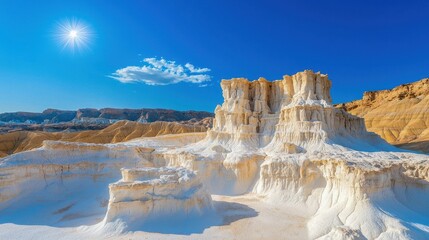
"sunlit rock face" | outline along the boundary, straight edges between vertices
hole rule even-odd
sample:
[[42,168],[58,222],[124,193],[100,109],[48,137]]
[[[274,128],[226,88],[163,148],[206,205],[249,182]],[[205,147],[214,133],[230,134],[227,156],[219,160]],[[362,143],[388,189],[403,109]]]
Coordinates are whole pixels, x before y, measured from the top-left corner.
[[205,214],[212,211],[212,206],[211,197],[193,172],[185,168],[142,168],[122,169],[122,179],[115,183],[109,185],[110,196],[108,210],[103,224],[108,224],[116,221],[121,223],[125,226],[124,230],[139,229],[158,221],[162,221],[166,218],[177,218],[176,221],[185,221],[187,219],[200,217]]
[[370,135],[365,130],[363,120],[333,107],[331,103],[330,90],[331,82],[326,75],[309,71],[304,71],[291,76],[284,76],[283,80],[269,82],[262,78],[251,82],[241,78],[221,81],[224,99],[224,103],[216,107],[216,116],[212,128],[209,132],[207,141],[215,142],[230,150],[236,151],[242,149],[259,149],[265,147],[271,152],[284,152],[293,153],[313,150],[308,146],[319,145],[328,141],[335,141],[337,137],[345,136],[350,137],[360,137],[364,135]]
[[[300,154],[326,151],[343,147],[334,143],[361,148],[372,148],[379,145],[389,148],[386,144],[375,135],[367,132],[362,119],[349,114],[332,106],[330,94],[331,82],[326,75],[307,70],[291,76],[286,76],[281,80],[270,82],[262,78],[252,81],[241,78],[221,81],[221,86],[223,91],[224,103],[216,107],[213,128],[208,131],[206,139],[192,146],[161,153],[158,158],[163,159],[163,164],[188,167],[192,169],[204,172],[203,177],[209,188],[218,193],[239,194],[251,191],[255,183],[260,170],[260,166],[267,155],[280,154]],[[228,181],[213,184],[219,174]]]
[[337,105],[336,107],[344,109],[350,113],[364,118],[368,130],[376,133],[391,144],[399,145],[404,148],[419,150],[428,153],[429,151],[429,94],[429,79],[426,78],[419,81],[407,84],[403,84],[392,89],[388,90],[365,92],[362,99]]
[[77,226],[85,224],[94,224],[100,221],[100,215],[104,216],[109,197],[108,192],[108,184],[118,180],[121,175],[120,169],[124,167],[147,167],[153,165],[147,160],[154,149],[142,147],[111,146],[99,144],[71,143],[65,142],[45,141],[43,147],[32,151],[23,152],[6,157],[0,161],[0,212],[0,222],[6,222],[32,224],[38,225],[42,224],[58,226]]

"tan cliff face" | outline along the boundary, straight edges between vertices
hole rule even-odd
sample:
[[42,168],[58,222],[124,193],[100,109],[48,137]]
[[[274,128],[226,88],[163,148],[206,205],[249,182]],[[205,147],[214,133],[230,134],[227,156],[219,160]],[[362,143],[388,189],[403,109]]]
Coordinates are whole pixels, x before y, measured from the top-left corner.
[[365,92],[362,99],[342,104],[335,105],[338,108],[342,108],[352,114],[365,118],[365,124],[368,130],[376,133],[390,143],[412,149],[428,152],[429,148],[429,77],[413,83],[401,85],[390,90],[383,90],[379,91]]

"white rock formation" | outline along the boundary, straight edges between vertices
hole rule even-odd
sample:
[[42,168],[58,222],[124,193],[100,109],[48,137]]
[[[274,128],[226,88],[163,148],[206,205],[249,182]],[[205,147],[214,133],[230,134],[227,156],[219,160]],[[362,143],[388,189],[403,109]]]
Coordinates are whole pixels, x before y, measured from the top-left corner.
[[[305,71],[292,76],[285,76],[283,80],[269,82],[262,78],[252,82],[241,78],[221,81],[225,102],[220,106],[216,106],[216,115],[212,129],[208,133],[206,139],[194,145],[161,153],[157,155],[161,165],[185,166],[203,172],[202,177],[212,192],[224,194],[242,194],[250,191],[258,178],[260,164],[268,156],[288,153],[293,154],[309,154],[316,152],[331,151],[337,149],[346,149],[343,145],[366,150],[381,146],[386,149],[393,149],[374,134],[366,132],[363,120],[337,109],[332,106],[329,92],[331,84],[326,75]],[[220,177],[226,181],[220,182],[216,179]]]
[[[153,166],[147,160],[153,148],[116,146],[97,144],[74,143],[45,141],[42,148],[12,155],[2,159],[0,163],[0,211],[10,211],[10,218],[20,222],[33,223],[33,221],[41,221],[38,223],[52,224],[60,226],[69,225],[93,224],[99,222],[98,216],[100,213],[104,215],[108,200],[108,184],[117,180],[121,177],[120,169],[124,167],[138,167]],[[46,205],[46,209],[37,205]],[[81,211],[86,208],[88,209],[83,213]]]
[[319,147],[330,140],[332,141],[339,136],[350,137],[366,137],[370,135],[365,130],[363,120],[359,118],[333,108],[329,92],[331,83],[327,76],[320,73],[316,74],[311,71],[304,71],[292,76],[284,76],[283,80],[269,82],[262,78],[252,82],[245,79],[224,80],[221,84],[225,100],[222,106],[216,106],[216,116],[213,129],[209,133],[207,141],[219,143],[230,149],[235,152],[240,151],[242,146],[244,150],[266,148],[265,152],[283,152],[294,153],[302,151],[312,151],[311,147]]
[[[204,137],[204,133],[186,133],[179,136],[167,135],[154,138],[148,138],[143,142],[130,142],[123,144],[96,144],[50,141],[45,141],[41,148],[12,155],[0,160],[0,224],[5,222],[20,223],[28,225],[46,225],[60,227],[65,227],[97,224],[97,233],[118,232],[132,228],[128,224],[133,223],[129,218],[127,222],[122,221],[120,226],[111,229],[105,224],[110,220],[119,218],[119,211],[115,218],[112,211],[105,217],[109,202],[109,185],[122,178],[121,169],[126,167],[125,173],[149,173],[154,172],[151,154],[154,150],[153,146],[164,146],[160,149],[180,146],[197,141]],[[175,191],[182,187],[183,192],[182,196],[177,195],[177,202],[167,198],[174,195],[166,195],[164,200],[153,198],[152,203],[156,202],[164,210],[166,215],[171,214],[179,215],[179,211],[173,212],[172,207],[168,212],[165,204],[169,202],[181,210],[182,216],[196,219],[202,214],[210,214],[210,195],[205,195],[204,189],[194,173],[184,169],[175,170],[167,168],[158,171],[159,179],[153,179],[150,184],[166,187],[177,181]],[[148,212],[149,216],[161,215],[162,211],[158,211],[155,215]],[[131,174],[125,174],[125,181],[129,181]],[[181,196],[184,200],[183,205],[178,204]],[[144,222],[151,218],[143,218],[138,222]],[[113,203],[112,209],[122,203]],[[188,206],[188,211],[184,211],[183,206]],[[118,199],[114,193],[111,199]],[[189,199],[185,199],[186,194],[190,194]],[[134,196],[138,196],[140,192],[136,191]],[[166,194],[171,189],[165,188]],[[194,200],[199,202],[191,204]],[[134,194],[130,191],[130,197]],[[140,184],[131,184],[135,186]]]
[[145,229],[146,226],[158,221],[162,222],[172,218],[178,222],[200,217],[212,211],[212,206],[211,197],[193,172],[185,168],[171,168],[164,167],[160,168],[142,168],[122,169],[122,179],[115,183],[109,185],[110,196],[108,208],[106,216],[103,222],[104,225],[114,222],[124,227],[122,230],[134,230]]

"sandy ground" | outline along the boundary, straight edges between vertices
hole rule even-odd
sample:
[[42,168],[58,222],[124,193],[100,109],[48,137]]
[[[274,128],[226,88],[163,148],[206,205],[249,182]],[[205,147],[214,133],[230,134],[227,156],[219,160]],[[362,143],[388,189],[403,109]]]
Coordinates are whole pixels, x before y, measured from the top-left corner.
[[196,229],[194,233],[182,234],[169,233],[167,228],[164,233],[136,232],[132,232],[119,235],[107,236],[93,235],[95,234],[82,228],[62,228],[46,226],[28,225],[19,225],[8,223],[0,225],[0,239],[107,239],[118,239],[122,240],[143,239],[250,239],[306,239],[306,219],[298,214],[292,209],[288,209],[282,206],[281,208],[271,204],[264,202],[252,195],[246,195],[234,197],[213,195],[214,204],[217,212],[222,219],[222,223],[214,226],[208,226],[203,229]]

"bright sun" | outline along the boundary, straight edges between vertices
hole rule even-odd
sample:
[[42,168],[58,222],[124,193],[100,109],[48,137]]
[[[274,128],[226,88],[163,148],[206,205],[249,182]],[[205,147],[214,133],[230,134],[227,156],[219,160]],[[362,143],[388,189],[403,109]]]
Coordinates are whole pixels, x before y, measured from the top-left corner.
[[73,52],[77,50],[81,50],[88,47],[89,42],[91,34],[88,27],[80,21],[76,19],[67,20],[59,23],[57,32],[59,33],[55,34],[59,41],[63,49],[67,48],[73,51]]
[[77,37],[78,35],[77,31],[75,30],[71,30],[69,34],[69,37],[72,38],[72,39]]

